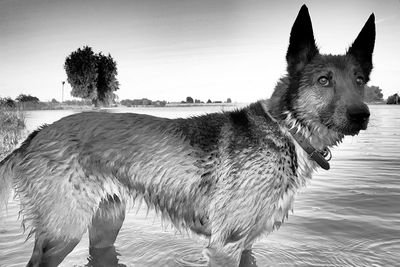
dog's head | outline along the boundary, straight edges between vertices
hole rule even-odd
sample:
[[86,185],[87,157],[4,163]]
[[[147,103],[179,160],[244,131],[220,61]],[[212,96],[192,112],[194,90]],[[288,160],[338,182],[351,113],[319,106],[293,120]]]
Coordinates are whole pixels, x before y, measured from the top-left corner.
[[279,83],[271,99],[275,115],[279,109],[278,115],[285,117],[288,113],[299,123],[309,128],[317,128],[326,127],[327,131],[334,132],[339,135],[354,135],[367,128],[370,113],[367,105],[363,102],[364,86],[369,80],[369,76],[372,69],[372,56],[375,39],[375,26],[373,13],[369,18],[354,42],[345,55],[321,55],[315,43],[311,21],[307,7],[303,5],[293,25],[290,36],[290,41],[286,57],[288,76]]

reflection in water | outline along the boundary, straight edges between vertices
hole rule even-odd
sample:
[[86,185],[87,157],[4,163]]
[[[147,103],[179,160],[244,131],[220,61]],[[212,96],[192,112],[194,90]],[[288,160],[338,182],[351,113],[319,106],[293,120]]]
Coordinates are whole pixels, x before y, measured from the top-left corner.
[[126,265],[118,263],[118,256],[121,255],[117,253],[115,247],[113,246],[109,246],[111,247],[101,248],[91,248],[89,249],[89,253],[88,262],[86,266],[89,267],[126,267]]
[[257,267],[256,260],[252,251],[253,250],[244,250],[242,254],[240,263],[239,267]]

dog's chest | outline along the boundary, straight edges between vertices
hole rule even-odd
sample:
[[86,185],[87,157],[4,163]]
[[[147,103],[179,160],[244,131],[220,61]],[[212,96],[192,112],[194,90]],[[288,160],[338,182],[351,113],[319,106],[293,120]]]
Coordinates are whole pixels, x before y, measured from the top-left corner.
[[266,210],[264,220],[259,226],[259,230],[265,232],[270,232],[279,227],[285,220],[288,216],[288,212],[293,209],[294,202],[296,193],[298,189],[306,185],[307,181],[310,179],[315,168],[315,162],[311,160],[306,152],[293,140],[290,146],[286,146],[281,150],[279,164],[275,164],[273,168],[275,169],[274,173],[275,185],[274,185],[277,189],[274,190],[274,194],[268,196],[271,202],[265,208]]
[[312,160],[305,150],[294,140],[293,141],[295,147],[297,162],[297,173],[296,171],[298,181],[300,182],[300,186],[305,186],[307,181],[311,179],[313,171],[315,170],[317,166],[316,162]]

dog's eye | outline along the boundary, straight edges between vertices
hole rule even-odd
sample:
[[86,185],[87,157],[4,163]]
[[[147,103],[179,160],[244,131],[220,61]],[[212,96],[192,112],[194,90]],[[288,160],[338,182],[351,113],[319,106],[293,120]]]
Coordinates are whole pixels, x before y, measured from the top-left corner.
[[329,86],[329,79],[325,76],[320,76],[322,77],[318,78],[318,82],[323,86],[325,86],[323,87]]
[[360,76],[359,75],[356,79],[357,86],[358,85],[360,86],[364,84],[364,78]]

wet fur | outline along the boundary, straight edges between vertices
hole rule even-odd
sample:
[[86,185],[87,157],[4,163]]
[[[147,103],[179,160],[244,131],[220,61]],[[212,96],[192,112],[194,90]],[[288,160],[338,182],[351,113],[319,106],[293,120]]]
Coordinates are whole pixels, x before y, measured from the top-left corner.
[[[87,112],[66,117],[31,134],[23,145],[0,163],[1,204],[6,203],[8,190],[12,187],[21,201],[23,221],[35,235],[35,248],[28,266],[57,266],[74,247],[89,227],[90,246],[96,248],[112,246],[124,219],[126,202],[140,199],[179,228],[187,228],[211,240],[204,253],[209,259],[211,265],[237,266],[243,251],[250,249],[254,241],[264,233],[268,233],[280,226],[292,208],[296,191],[306,184],[316,166],[287,130],[295,126],[316,149],[337,145],[346,134],[357,134],[359,130],[366,128],[365,122],[349,121],[349,110],[356,107],[366,113],[362,100],[362,90],[354,84],[355,75],[363,75],[367,82],[373,65],[362,50],[366,48],[356,40],[347,54],[342,56],[320,55],[315,44],[307,8],[303,6],[293,27],[287,57],[289,74],[280,80],[269,102],[260,101],[240,110],[212,114],[184,119],[165,119],[146,115]],[[318,76],[328,74],[332,76],[332,88],[320,88],[317,82]],[[372,41],[362,35],[363,43]],[[372,28],[370,19],[364,27]]]

